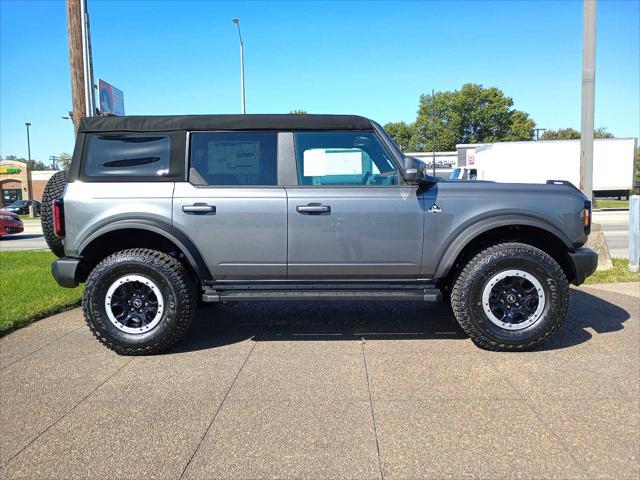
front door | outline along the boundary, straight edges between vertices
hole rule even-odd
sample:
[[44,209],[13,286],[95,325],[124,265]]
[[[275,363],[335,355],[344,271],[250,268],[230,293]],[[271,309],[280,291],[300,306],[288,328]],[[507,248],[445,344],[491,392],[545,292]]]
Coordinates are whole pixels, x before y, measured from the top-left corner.
[[286,194],[284,188],[277,186],[277,132],[195,132],[190,135],[190,159],[189,182],[176,183],[173,201],[173,222],[194,241],[215,280],[285,279],[286,275],[287,222],[286,213]]
[[418,276],[422,255],[424,211],[415,185],[404,185],[396,162],[373,131],[328,131],[322,132],[299,132],[295,134],[295,143],[298,186],[287,187],[288,243],[288,279],[331,279],[342,280],[361,279],[415,280]]

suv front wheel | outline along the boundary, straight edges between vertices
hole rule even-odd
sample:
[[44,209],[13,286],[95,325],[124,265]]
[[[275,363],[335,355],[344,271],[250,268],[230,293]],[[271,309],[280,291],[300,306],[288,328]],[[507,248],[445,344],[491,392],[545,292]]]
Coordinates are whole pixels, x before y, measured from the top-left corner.
[[158,353],[167,349],[180,339],[188,329],[194,315],[197,303],[195,286],[192,277],[183,264],[176,259],[164,253],[147,249],[131,249],[118,252],[106,258],[96,266],[87,279],[83,300],[83,308],[85,320],[94,335],[107,347],[122,355],[138,355]]
[[451,293],[451,304],[456,319],[475,344],[488,350],[527,350],[544,343],[557,333],[566,318],[569,302],[569,286],[563,270],[553,258],[538,248],[523,243],[505,243],[490,247],[479,253],[466,265],[455,280]]

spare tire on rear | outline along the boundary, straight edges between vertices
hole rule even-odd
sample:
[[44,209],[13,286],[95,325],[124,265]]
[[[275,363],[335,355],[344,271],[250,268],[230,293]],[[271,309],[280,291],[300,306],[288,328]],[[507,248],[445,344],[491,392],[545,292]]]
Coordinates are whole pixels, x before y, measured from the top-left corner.
[[41,206],[41,221],[44,238],[48,246],[54,254],[58,257],[64,256],[64,248],[62,239],[55,235],[54,226],[54,221],[52,207],[52,203],[55,199],[62,198],[67,181],[67,174],[64,170],[54,174],[49,180],[44,190]]

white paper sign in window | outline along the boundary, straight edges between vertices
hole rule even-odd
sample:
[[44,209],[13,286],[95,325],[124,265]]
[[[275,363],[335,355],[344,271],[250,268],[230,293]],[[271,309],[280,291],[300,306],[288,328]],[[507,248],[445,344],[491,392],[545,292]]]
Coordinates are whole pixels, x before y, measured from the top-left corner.
[[303,154],[303,176],[307,177],[320,176],[326,175],[326,153],[324,149],[311,149],[309,150],[305,150]]

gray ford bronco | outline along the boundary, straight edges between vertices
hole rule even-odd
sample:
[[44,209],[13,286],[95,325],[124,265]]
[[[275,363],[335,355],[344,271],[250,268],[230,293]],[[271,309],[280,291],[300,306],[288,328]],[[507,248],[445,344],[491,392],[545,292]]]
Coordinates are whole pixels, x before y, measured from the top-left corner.
[[583,247],[590,230],[590,201],[571,184],[556,180],[544,185],[442,180],[425,174],[423,163],[405,156],[377,123],[356,115],[205,115],[201,116],[142,116],[86,118],[81,121],[70,171],[53,177],[46,190],[42,221],[46,238],[59,259],[52,264],[53,277],[65,288],[85,283],[83,306],[86,323],[99,341],[120,354],[151,354],[167,349],[187,331],[199,302],[223,302],[280,300],[449,301],[455,319],[479,347],[494,350],[521,350],[535,347],[551,338],[563,325],[569,305],[569,283],[579,285],[596,269],[597,254]]

